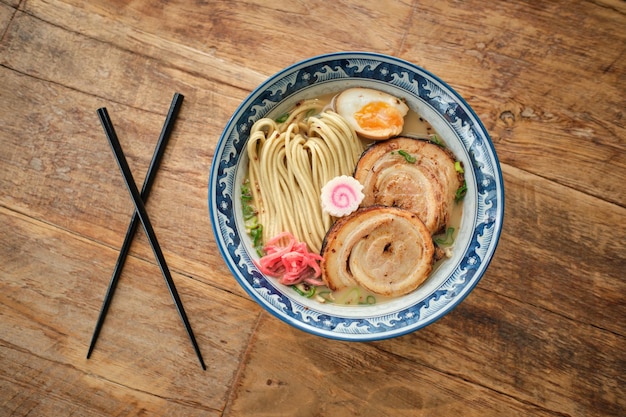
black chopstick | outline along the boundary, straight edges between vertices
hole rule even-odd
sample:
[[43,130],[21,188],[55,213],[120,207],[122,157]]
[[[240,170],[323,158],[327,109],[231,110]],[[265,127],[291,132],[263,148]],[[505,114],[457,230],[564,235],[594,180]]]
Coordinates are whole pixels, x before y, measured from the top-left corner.
[[121,172],[123,176],[129,192],[135,206],[136,212],[141,222],[145,232],[149,240],[155,256],[174,302],[203,369],[206,370],[206,366],[203,359],[177,290],[157,239],[140,194],[135,183],[131,172],[116,134],[108,114],[106,108],[100,108],[97,112],[110,144]]
[[[140,222],[135,211],[133,213],[131,220],[110,281],[93,334],[87,355],[87,359],[89,359],[93,351],[109,308],[125,263],[132,239]],[[142,187],[141,196],[143,202],[146,202],[168,142],[176,119],[185,96],[175,93],[158,141]]]

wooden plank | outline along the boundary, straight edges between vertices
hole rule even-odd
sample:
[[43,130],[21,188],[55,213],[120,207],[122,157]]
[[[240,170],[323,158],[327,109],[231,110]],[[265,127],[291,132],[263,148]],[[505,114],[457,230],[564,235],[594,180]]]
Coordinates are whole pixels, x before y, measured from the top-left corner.
[[480,285],[487,289],[521,301],[527,304],[540,307],[579,322],[605,329],[626,337],[626,322],[615,317],[626,317],[626,304],[624,300],[626,285],[623,279],[623,271],[626,264],[626,226],[623,221],[626,216],[626,209],[545,180],[509,166],[504,166],[506,195],[504,229],[494,260]]
[[[623,312],[623,282],[617,274],[624,262],[624,243],[615,237],[625,235],[622,221],[625,210],[505,166],[505,182],[507,195],[505,233],[490,271],[495,278],[488,281],[490,288],[513,297],[522,297],[531,288],[537,294],[534,301],[548,309],[624,334],[624,324],[613,319],[613,311]],[[0,153],[9,171],[0,179],[7,194],[2,197],[4,204],[36,216],[45,212],[48,221],[119,248],[132,208],[120,177],[91,109],[98,107],[98,101],[53,85],[32,81],[27,77],[7,72],[7,91],[22,91],[12,102],[17,105],[2,109],[11,116],[5,143]],[[188,120],[182,115],[148,206],[167,257],[173,268],[183,271],[195,271],[202,279],[215,276],[213,282],[232,291],[240,290],[219,256],[212,235],[205,203],[206,172],[211,144],[201,141],[187,126]],[[138,179],[142,177],[164,117],[122,107],[113,107],[111,111],[119,133],[135,163]],[[39,109],[40,122],[32,124],[13,109],[34,106]],[[133,251],[152,262],[151,250],[141,232]],[[569,250],[566,258],[550,259],[555,243]],[[38,97],[70,97],[67,102],[54,107]],[[127,131],[137,132],[142,124],[141,133],[135,134],[144,141],[127,140]],[[108,175],[96,178],[86,167],[95,167]],[[572,286],[580,287],[583,297],[565,290]],[[100,203],[100,193],[108,195],[106,207]],[[87,105],[79,110],[70,103],[80,101]],[[187,162],[185,155],[201,155],[197,160]],[[195,179],[192,183],[180,183],[182,176]],[[182,206],[168,205],[167,201],[179,201]],[[528,275],[538,278],[529,281]],[[114,118],[122,113],[123,119]],[[596,209],[600,203],[604,210]],[[136,150],[131,145],[143,147]]]
[[[167,60],[162,57],[153,58],[140,53],[142,49],[132,50],[117,47],[106,40],[98,40],[49,23],[22,12],[17,12],[1,46],[0,63],[18,72],[26,74],[99,97],[103,102],[118,103],[155,113],[164,114],[162,102],[168,103],[175,90],[183,93],[188,99],[184,106],[194,112],[181,115],[201,123],[204,128],[215,128],[218,136],[224,124],[231,114],[226,103],[231,102],[233,111],[247,93],[229,83],[217,81],[198,72],[198,63],[176,55]],[[231,78],[237,70],[237,65],[221,64],[220,70]],[[255,83],[261,80],[252,73],[239,75],[239,79],[250,78]],[[71,18],[64,16],[65,21]],[[216,101],[222,105],[216,106]]]
[[[553,183],[505,165],[505,180],[509,192],[503,240],[486,275],[473,293],[449,315],[425,329],[397,339],[373,343],[374,353],[358,344],[351,345],[314,338],[296,330],[287,331],[283,324],[275,320],[264,320],[258,331],[238,388],[229,411],[234,415],[244,415],[256,404],[262,415],[286,415],[295,398],[302,401],[301,415],[331,414],[339,403],[355,415],[459,415],[454,406],[458,400],[466,407],[462,415],[527,415],[620,416],[626,408],[620,389],[626,382],[626,360],[622,347],[626,342],[624,322],[615,318],[626,314],[623,296],[626,291],[620,272],[626,264],[624,242],[616,237],[624,234],[624,226],[619,222],[626,214],[623,208]],[[435,410],[423,402],[424,398],[441,400]],[[394,376],[386,376],[382,363],[389,363]],[[473,396],[487,399],[487,403],[473,404]],[[382,391],[388,397],[371,405]],[[406,388],[420,386],[419,395]],[[562,256],[555,260],[555,244]],[[457,398],[458,392],[469,393],[462,399]],[[401,409],[393,410],[392,399]],[[508,409],[512,403],[522,407]]]
[[548,312],[525,302],[507,298],[479,288],[450,314],[431,326],[400,339],[376,343],[378,348],[472,383],[504,394],[524,404],[532,404],[557,415],[580,416],[621,416],[626,409],[626,402],[622,395],[626,372],[626,360],[623,350],[626,337]]
[[[0,383],[0,399],[3,411],[12,416],[53,416],[76,415],[84,416],[139,415],[186,416],[221,416],[221,411],[209,408],[203,401],[198,401],[202,396],[191,399],[177,398],[177,393],[166,392],[163,394],[144,391],[122,381],[109,380],[101,375],[95,375],[90,372],[76,369],[73,365],[44,358],[2,342],[0,352],[6,359]],[[151,377],[155,380],[163,379],[165,374],[156,371]],[[164,392],[168,384],[163,380]]]
[[369,343],[338,342],[312,336],[289,327],[268,315],[264,317],[252,343],[237,389],[227,410],[229,415],[242,416],[254,410],[260,415],[336,415],[343,409],[343,415],[412,416],[449,415],[480,416],[520,415],[581,416],[619,416],[626,410],[626,402],[622,395],[626,372],[626,359],[623,352],[625,337],[547,312],[543,309],[501,296],[480,287],[450,314],[424,329],[399,338]]
[[[251,69],[266,76],[309,56],[349,49],[374,51],[392,54],[398,49],[406,27],[412,24],[412,6],[405,2],[368,3],[332,2],[289,2],[257,0],[236,3],[212,1],[191,5],[184,1],[170,2],[155,8],[152,2],[143,0],[127,4],[112,2],[94,4],[77,1],[61,2],[55,1],[44,4],[28,3],[25,8],[28,13],[42,17],[60,26],[112,42],[121,47],[164,59],[174,53],[192,53],[194,59],[204,56],[211,58],[208,67],[195,69],[209,77],[220,76],[219,64],[235,67],[252,61]],[[247,79],[240,80],[238,72],[227,78],[227,82],[239,85]],[[68,16],[72,17],[73,26],[68,28]],[[369,24],[363,31],[363,25],[374,20],[376,25]],[[251,89],[257,85],[246,84],[246,88]]]
[[[138,183],[143,180],[169,106],[171,96],[160,102],[160,113],[156,114],[109,102],[58,85],[46,82],[0,67],[4,81],[0,87],[3,97],[11,98],[0,102],[0,109],[6,117],[6,123],[0,127],[3,139],[0,155],[4,171],[0,179],[0,204],[35,217],[45,217],[46,221],[117,248],[121,246],[133,207],[95,111],[100,106],[107,106]],[[209,254],[218,252],[212,233],[207,204],[208,171],[216,138],[209,133],[199,133],[212,128],[195,118],[194,95],[185,100],[171,140],[168,146],[147,207],[166,258],[174,270],[187,270],[192,267],[202,279],[215,275],[229,278],[216,280],[233,292],[239,289],[222,260]],[[152,252],[141,230],[132,251],[145,259],[153,260]],[[33,112],[23,112],[23,108],[31,108]]]
[[[590,2],[511,3],[455,2],[294,4],[290,10],[282,2],[206,3],[193,6],[186,3],[55,1],[10,3],[25,10],[9,20],[5,1],[0,6],[0,25],[9,28],[0,44],[0,138],[0,237],[0,325],[0,404],[12,415],[346,415],[523,415],[614,416],[626,414],[622,388],[626,383],[624,282],[626,196],[621,183],[626,176],[623,116],[626,65],[624,50],[625,3],[614,0]],[[206,207],[206,184],[211,157],[223,125],[243,97],[269,74],[306,56],[349,48],[393,53],[434,71],[467,98],[491,132],[503,164],[507,195],[504,233],[493,262],[477,289],[454,312],[420,332],[388,341],[352,344],[317,338],[294,329],[266,314],[241,291],[223,263],[213,240]],[[95,115],[96,107],[107,105],[137,178],[141,182],[173,92],[180,91],[187,97],[148,207],[210,369],[201,372],[144,237],[139,235],[93,359],[83,358],[132,207]]]
[[0,3],[0,39],[2,38],[8,27],[16,11],[16,9],[7,4]]
[[14,9],[17,9],[20,3],[20,0],[4,0],[1,2],[3,6],[5,6],[10,7]]
[[141,410],[152,415],[220,415],[260,309],[250,301],[202,283],[194,275],[173,275],[208,368],[205,372],[200,366],[159,271],[155,265],[135,258],[129,259],[92,358],[87,361],[86,354],[110,272],[117,256],[116,250],[0,207],[0,235],[12,238],[0,240],[0,315],[0,346],[3,365],[0,369],[0,404],[13,415],[53,415],[55,410],[66,409],[97,415],[140,414]]
[[[621,183],[626,174],[626,162],[622,156],[626,148],[626,129],[622,110],[626,104],[626,40],[624,3],[619,1],[595,2],[572,2],[565,0],[539,3],[527,2],[513,4],[506,2],[431,2],[418,6],[419,24],[410,25],[400,56],[423,65],[443,78],[468,100],[491,134],[502,162],[533,173],[622,206],[626,205],[626,190]],[[583,28],[580,36],[571,32]]]
[[[257,67],[264,74],[270,74],[300,59],[323,52],[345,49],[346,41],[351,48],[396,54],[435,72],[468,99],[492,134],[502,161],[623,206],[626,194],[619,178],[626,176],[626,164],[619,156],[625,147],[626,130],[619,111],[624,105],[626,49],[615,46],[626,44],[626,34],[621,29],[626,23],[624,14],[614,11],[623,6],[618,2],[593,3],[560,1],[542,7],[496,6],[482,2],[449,3],[441,2],[416,6],[412,9],[400,3],[388,5],[394,9],[388,14],[373,6],[354,9],[349,5],[336,4],[283,10],[280,2],[251,3],[228,14],[221,2],[210,3],[193,12],[207,15],[200,27],[181,27],[189,11],[183,4],[157,8],[136,1],[121,14],[117,6],[102,7],[80,4],[28,3],[28,11],[63,25],[67,14],[80,18],[82,32],[161,59],[176,59],[172,53],[184,45],[192,60],[209,55],[222,59],[228,71],[236,67],[242,55],[259,57]],[[303,20],[327,28],[312,38],[302,39],[298,29]],[[229,82],[251,90],[263,78],[255,74],[240,81],[238,72]],[[366,19],[377,18],[377,23],[359,37],[351,36],[353,26]],[[587,28],[586,36],[565,41],[568,29],[579,26]],[[72,86],[86,77],[56,75],[55,80]],[[215,70],[213,62],[209,76],[225,81],[224,72]],[[352,19],[327,19],[332,16],[352,15]],[[407,16],[405,21],[390,20],[388,16]],[[562,76],[544,82],[556,71]],[[188,65],[182,72],[199,70]],[[124,24],[130,22],[135,30],[131,32]],[[214,43],[206,45],[207,32]],[[587,71],[598,75],[594,78],[586,77]],[[299,45],[296,57],[293,51],[293,44]],[[269,41],[273,48],[261,47]],[[114,30],[116,23],[125,29]],[[113,25],[101,24],[103,19]]]
[[[510,392],[503,392],[466,379],[455,369],[446,368],[447,358],[454,354],[451,364],[473,360],[469,355],[459,358],[458,352],[445,353],[444,341],[437,339],[424,340],[413,337],[402,337],[386,343],[356,343],[335,341],[309,335],[292,328],[265,314],[251,344],[251,350],[240,378],[240,382],[226,411],[228,416],[248,416],[254,409],[254,416],[303,416],[332,415],[385,416],[446,416],[450,415],[477,416],[555,416],[559,414],[512,396]],[[436,324],[441,328],[449,330],[448,326]],[[405,350],[388,348],[396,345]],[[404,350],[413,356],[409,358]]]

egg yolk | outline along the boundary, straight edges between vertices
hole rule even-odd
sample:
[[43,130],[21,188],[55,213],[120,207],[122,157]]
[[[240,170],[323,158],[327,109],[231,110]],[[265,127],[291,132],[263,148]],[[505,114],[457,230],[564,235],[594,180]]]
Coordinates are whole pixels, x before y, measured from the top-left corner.
[[358,124],[364,129],[372,130],[385,129],[392,127],[401,128],[404,122],[403,117],[399,110],[385,102],[379,101],[371,102],[362,107],[359,111],[354,114],[354,117]]

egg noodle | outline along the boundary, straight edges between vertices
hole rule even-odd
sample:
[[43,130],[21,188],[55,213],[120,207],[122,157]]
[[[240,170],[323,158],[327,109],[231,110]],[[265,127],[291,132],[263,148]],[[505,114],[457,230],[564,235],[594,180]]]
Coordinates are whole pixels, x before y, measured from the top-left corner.
[[330,215],[323,212],[321,205],[320,190],[331,179],[340,175],[351,175],[364,147],[354,130],[341,116],[331,110],[324,110],[324,104],[317,100],[308,100],[300,103],[291,111],[286,119],[277,121],[267,118],[259,119],[252,127],[246,149],[249,157],[248,176],[259,223],[263,226],[263,238],[265,242],[285,231],[289,231],[301,241],[306,243],[311,251],[319,253],[325,235],[333,221]]

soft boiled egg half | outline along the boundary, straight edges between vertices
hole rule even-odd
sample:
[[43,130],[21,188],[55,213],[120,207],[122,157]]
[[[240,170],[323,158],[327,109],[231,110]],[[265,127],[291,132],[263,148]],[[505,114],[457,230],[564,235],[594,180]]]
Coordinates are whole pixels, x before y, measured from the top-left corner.
[[357,133],[362,137],[374,140],[383,140],[400,134],[404,125],[404,116],[408,113],[409,107],[400,99],[382,91],[360,87],[345,89],[334,98],[334,110],[351,124]]

